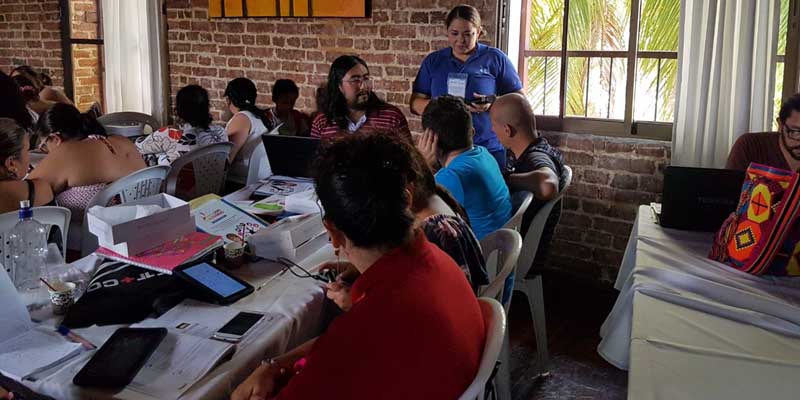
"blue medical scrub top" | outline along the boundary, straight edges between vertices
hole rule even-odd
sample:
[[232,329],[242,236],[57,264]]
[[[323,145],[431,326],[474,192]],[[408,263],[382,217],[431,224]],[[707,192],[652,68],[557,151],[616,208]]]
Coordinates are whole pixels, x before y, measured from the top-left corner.
[[[453,56],[451,47],[441,49],[430,54],[423,60],[413,86],[413,92],[424,94],[433,98],[448,94],[447,80],[450,73],[463,73],[468,75],[466,90],[466,101],[474,99],[473,93],[479,93],[485,95],[501,95],[521,90],[522,84],[516,71],[508,57],[499,49],[478,43],[476,51],[468,58],[466,62],[462,62]],[[473,143],[485,147],[491,152],[504,149],[491,128],[491,120],[488,112],[472,114],[475,133]]]

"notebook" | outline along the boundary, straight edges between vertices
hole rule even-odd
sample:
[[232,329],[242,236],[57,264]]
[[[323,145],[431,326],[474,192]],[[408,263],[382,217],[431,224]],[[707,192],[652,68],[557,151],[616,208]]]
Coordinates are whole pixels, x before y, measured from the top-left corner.
[[147,269],[171,275],[174,269],[184,264],[197,260],[223,244],[222,239],[218,236],[211,235],[204,232],[192,232],[134,256],[127,257],[102,246],[96,250],[96,254],[110,259],[127,263]]
[[50,329],[34,326],[24,304],[4,268],[0,268],[0,314],[2,318],[0,325],[0,372],[13,379],[20,381],[27,377],[61,363],[80,353],[82,348],[80,344],[68,341],[64,338]]

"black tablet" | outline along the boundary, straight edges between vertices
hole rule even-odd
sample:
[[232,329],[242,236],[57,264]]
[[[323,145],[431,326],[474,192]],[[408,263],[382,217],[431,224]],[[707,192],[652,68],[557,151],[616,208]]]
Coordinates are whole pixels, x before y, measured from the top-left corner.
[[188,282],[193,288],[202,293],[204,299],[210,299],[212,302],[220,304],[229,304],[237,301],[253,292],[254,288],[250,284],[223,271],[217,267],[207,262],[200,262],[181,267],[173,272],[174,274]]
[[113,388],[121,388],[127,386],[134,378],[167,334],[167,328],[120,328],[107,340],[73,379],[73,383],[79,386]]

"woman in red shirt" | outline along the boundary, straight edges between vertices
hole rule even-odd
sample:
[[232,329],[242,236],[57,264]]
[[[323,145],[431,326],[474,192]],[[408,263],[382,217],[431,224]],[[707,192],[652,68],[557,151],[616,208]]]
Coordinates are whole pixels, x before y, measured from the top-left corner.
[[[261,365],[232,395],[233,400],[275,398],[280,399],[453,399],[461,395],[477,374],[485,338],[484,326],[478,303],[463,273],[451,258],[427,240],[422,232],[413,229],[414,217],[411,211],[411,194],[407,190],[412,159],[399,140],[385,135],[355,135],[342,138],[322,147],[314,168],[316,191],[325,211],[324,222],[334,245],[361,273],[351,288],[352,308],[334,321],[307,351],[295,351]],[[294,371],[294,362],[304,355],[307,359],[301,371]]]

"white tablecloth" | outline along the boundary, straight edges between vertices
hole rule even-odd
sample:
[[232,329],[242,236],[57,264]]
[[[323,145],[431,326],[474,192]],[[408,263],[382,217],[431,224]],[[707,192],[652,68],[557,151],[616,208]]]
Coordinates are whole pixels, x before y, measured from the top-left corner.
[[622,369],[629,369],[629,399],[748,399],[752,398],[797,399],[800,392],[800,295],[800,278],[755,277],[707,259],[713,234],[670,230],[656,225],[649,207],[641,206],[615,286],[621,293],[611,313],[601,328],[602,341],[597,350],[607,361]]
[[[269,312],[285,316],[268,328],[266,332],[246,346],[239,346],[233,358],[216,368],[182,395],[179,399],[227,399],[234,388],[267,356],[276,356],[320,334],[324,296],[320,283],[311,279],[301,279],[289,273],[279,274],[282,266],[266,262],[245,265],[234,273],[258,289],[255,293],[231,305],[237,309]],[[113,398],[126,399],[151,399],[151,397],[126,389],[118,393],[112,393],[81,389],[72,384],[72,379],[93,353],[87,352],[65,365],[59,367],[58,372],[35,382],[23,382],[32,389],[57,399]],[[95,344],[101,344],[120,326],[94,327],[74,330]],[[334,259],[332,246],[326,245],[299,264],[306,268],[312,268],[325,261]]]

